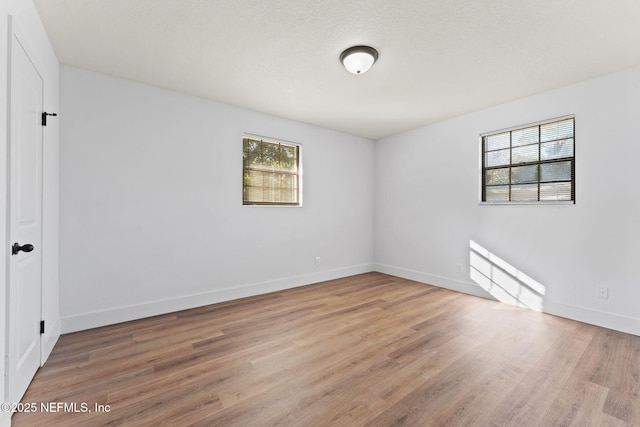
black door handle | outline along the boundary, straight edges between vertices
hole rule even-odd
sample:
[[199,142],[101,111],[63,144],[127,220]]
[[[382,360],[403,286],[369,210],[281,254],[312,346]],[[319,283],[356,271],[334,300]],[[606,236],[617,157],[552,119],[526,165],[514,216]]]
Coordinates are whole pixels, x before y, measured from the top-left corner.
[[32,244],[26,244],[21,246],[19,243],[14,243],[12,247],[12,255],[16,255],[21,251],[25,252],[29,252],[33,251],[34,247]]

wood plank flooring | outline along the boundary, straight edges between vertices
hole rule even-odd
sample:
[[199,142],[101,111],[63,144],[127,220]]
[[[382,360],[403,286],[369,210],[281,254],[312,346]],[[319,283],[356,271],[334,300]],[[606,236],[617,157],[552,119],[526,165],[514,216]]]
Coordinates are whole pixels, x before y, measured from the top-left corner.
[[[35,413],[15,413],[13,426],[157,426],[161,425],[234,426],[640,426],[640,337],[592,326],[378,273],[361,275],[62,336],[45,366],[40,369],[22,401],[39,406]],[[41,405],[58,411],[45,413]]]

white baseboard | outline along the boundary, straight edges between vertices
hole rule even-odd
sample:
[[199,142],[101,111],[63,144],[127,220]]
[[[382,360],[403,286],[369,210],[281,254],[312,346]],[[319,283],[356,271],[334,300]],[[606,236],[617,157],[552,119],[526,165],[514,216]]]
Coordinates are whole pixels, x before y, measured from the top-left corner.
[[69,333],[138,319],[226,301],[273,292],[320,282],[374,271],[374,264],[363,264],[332,270],[326,270],[315,273],[244,285],[197,294],[183,296],[171,299],[154,301],[134,305],[118,307],[112,309],[81,314],[62,318],[62,333]]
[[[640,336],[640,319],[578,306],[574,306],[545,299],[542,312],[549,314],[618,331]],[[495,299],[478,285],[470,282],[465,282],[412,270],[381,264],[375,264],[374,269],[379,272],[444,288],[476,296],[491,299]]]
[[547,300],[544,304],[544,312],[550,314],[594,325],[638,336],[640,336],[640,319],[592,309],[578,306],[573,306]]
[[448,289],[488,299],[493,299],[490,295],[479,286],[473,283],[461,281],[421,272],[382,264],[375,264],[374,269],[379,272],[403,278]]
[[52,326],[47,326],[42,342],[41,359],[41,367],[45,363],[52,351],[61,334],[61,321],[59,317]]

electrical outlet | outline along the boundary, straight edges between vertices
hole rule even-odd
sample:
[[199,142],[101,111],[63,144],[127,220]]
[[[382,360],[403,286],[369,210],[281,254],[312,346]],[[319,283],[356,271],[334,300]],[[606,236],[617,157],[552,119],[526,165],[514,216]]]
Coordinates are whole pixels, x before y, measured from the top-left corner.
[[608,299],[609,291],[607,286],[600,286],[600,284],[597,288],[597,297],[601,299]]
[[318,266],[321,264],[321,259],[320,257],[316,257],[315,260],[315,265]]
[[461,263],[457,263],[456,268],[457,273],[463,273],[463,264]]

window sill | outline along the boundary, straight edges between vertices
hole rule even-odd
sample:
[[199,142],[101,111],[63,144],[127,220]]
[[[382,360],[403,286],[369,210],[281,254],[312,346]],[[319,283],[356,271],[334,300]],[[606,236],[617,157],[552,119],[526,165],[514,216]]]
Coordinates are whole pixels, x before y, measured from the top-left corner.
[[257,207],[262,208],[260,207],[283,208],[300,208],[304,205],[300,204],[273,204],[257,203],[255,204],[242,204],[243,207]]
[[575,201],[561,201],[541,202],[536,202],[479,202],[479,206],[495,207],[512,206],[575,206]]

